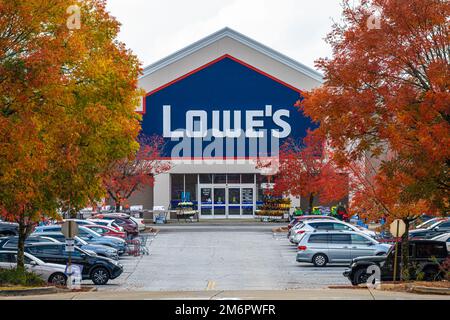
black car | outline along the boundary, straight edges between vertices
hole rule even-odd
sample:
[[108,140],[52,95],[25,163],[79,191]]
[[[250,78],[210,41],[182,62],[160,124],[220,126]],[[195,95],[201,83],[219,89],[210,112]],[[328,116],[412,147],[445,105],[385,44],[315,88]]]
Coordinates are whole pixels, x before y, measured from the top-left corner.
[[[110,279],[114,279],[121,275],[123,271],[123,266],[119,263],[111,259],[105,257],[95,256],[75,246],[75,252],[71,252],[72,263],[81,267],[82,279],[90,279],[97,285],[105,285]],[[65,251],[65,244],[48,242],[50,243],[35,243],[25,245],[25,251],[48,263],[66,264],[68,263],[69,253]]]
[[430,239],[434,237],[445,233],[450,232],[450,219],[443,219],[424,229],[419,229],[413,230],[409,232],[409,237],[412,239]]
[[[119,260],[119,255],[117,249],[107,246],[99,244],[100,245],[94,244],[90,244],[81,238],[77,236],[74,237],[75,245],[86,251],[91,251],[101,256],[109,258],[115,260]],[[45,238],[49,238],[54,239],[61,243],[65,243],[66,239],[62,233],[58,232],[47,232],[43,234],[45,234]]]
[[[414,272],[410,275],[412,279],[416,279],[421,272],[423,275],[423,279],[429,281],[442,279],[443,274],[439,267],[440,264],[448,258],[448,254],[446,243],[441,241],[423,240],[412,240],[409,242],[410,250],[410,262],[414,267]],[[367,268],[372,265],[379,265],[381,272],[381,281],[393,281],[395,246],[392,246],[387,255],[381,256],[370,256],[360,257],[353,259],[350,268],[346,269],[343,274],[350,280],[353,285],[365,283],[370,275],[367,272]],[[397,261],[398,265],[396,279],[400,278],[400,271],[402,267],[401,262],[401,243],[398,246],[398,257]]]
[[18,224],[9,222],[0,221],[0,237],[7,236],[14,236],[18,235]]

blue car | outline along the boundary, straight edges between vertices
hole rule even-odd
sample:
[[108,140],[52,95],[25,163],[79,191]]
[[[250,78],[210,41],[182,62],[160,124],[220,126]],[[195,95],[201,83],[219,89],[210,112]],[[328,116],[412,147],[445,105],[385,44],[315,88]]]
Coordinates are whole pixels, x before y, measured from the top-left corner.
[[[78,237],[84,240],[90,244],[105,245],[113,248],[117,250],[119,255],[125,254],[126,249],[126,241],[122,239],[116,237],[106,236],[102,236],[96,232],[85,227],[79,226],[79,232]],[[56,232],[61,233],[61,225],[52,225],[50,226],[42,226],[36,227],[34,233],[39,234],[51,232],[53,233]]]

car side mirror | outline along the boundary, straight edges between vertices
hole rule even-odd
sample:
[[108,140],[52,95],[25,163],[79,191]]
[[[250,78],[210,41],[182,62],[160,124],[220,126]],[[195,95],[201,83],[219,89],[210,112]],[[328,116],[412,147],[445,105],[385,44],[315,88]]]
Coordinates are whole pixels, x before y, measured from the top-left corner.
[[39,265],[38,264],[36,261],[32,260],[30,261],[30,265],[35,266]]

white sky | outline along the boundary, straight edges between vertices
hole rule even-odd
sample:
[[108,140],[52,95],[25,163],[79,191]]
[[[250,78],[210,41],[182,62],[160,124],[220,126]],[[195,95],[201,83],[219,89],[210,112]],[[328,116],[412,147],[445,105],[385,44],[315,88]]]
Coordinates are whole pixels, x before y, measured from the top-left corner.
[[140,58],[144,67],[196,41],[225,27],[229,27],[254,39],[310,67],[314,67],[314,62],[317,58],[331,56],[331,50],[323,39],[330,30],[333,21],[338,21],[341,14],[340,0],[108,0],[108,9],[122,24],[120,39]]

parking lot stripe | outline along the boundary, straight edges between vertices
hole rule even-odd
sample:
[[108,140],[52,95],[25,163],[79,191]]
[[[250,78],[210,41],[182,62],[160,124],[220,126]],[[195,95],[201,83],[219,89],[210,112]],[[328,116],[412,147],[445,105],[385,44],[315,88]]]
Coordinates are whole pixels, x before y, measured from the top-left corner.
[[212,290],[216,289],[215,288],[216,283],[213,281],[209,280],[207,284],[207,286],[205,290],[207,291]]

